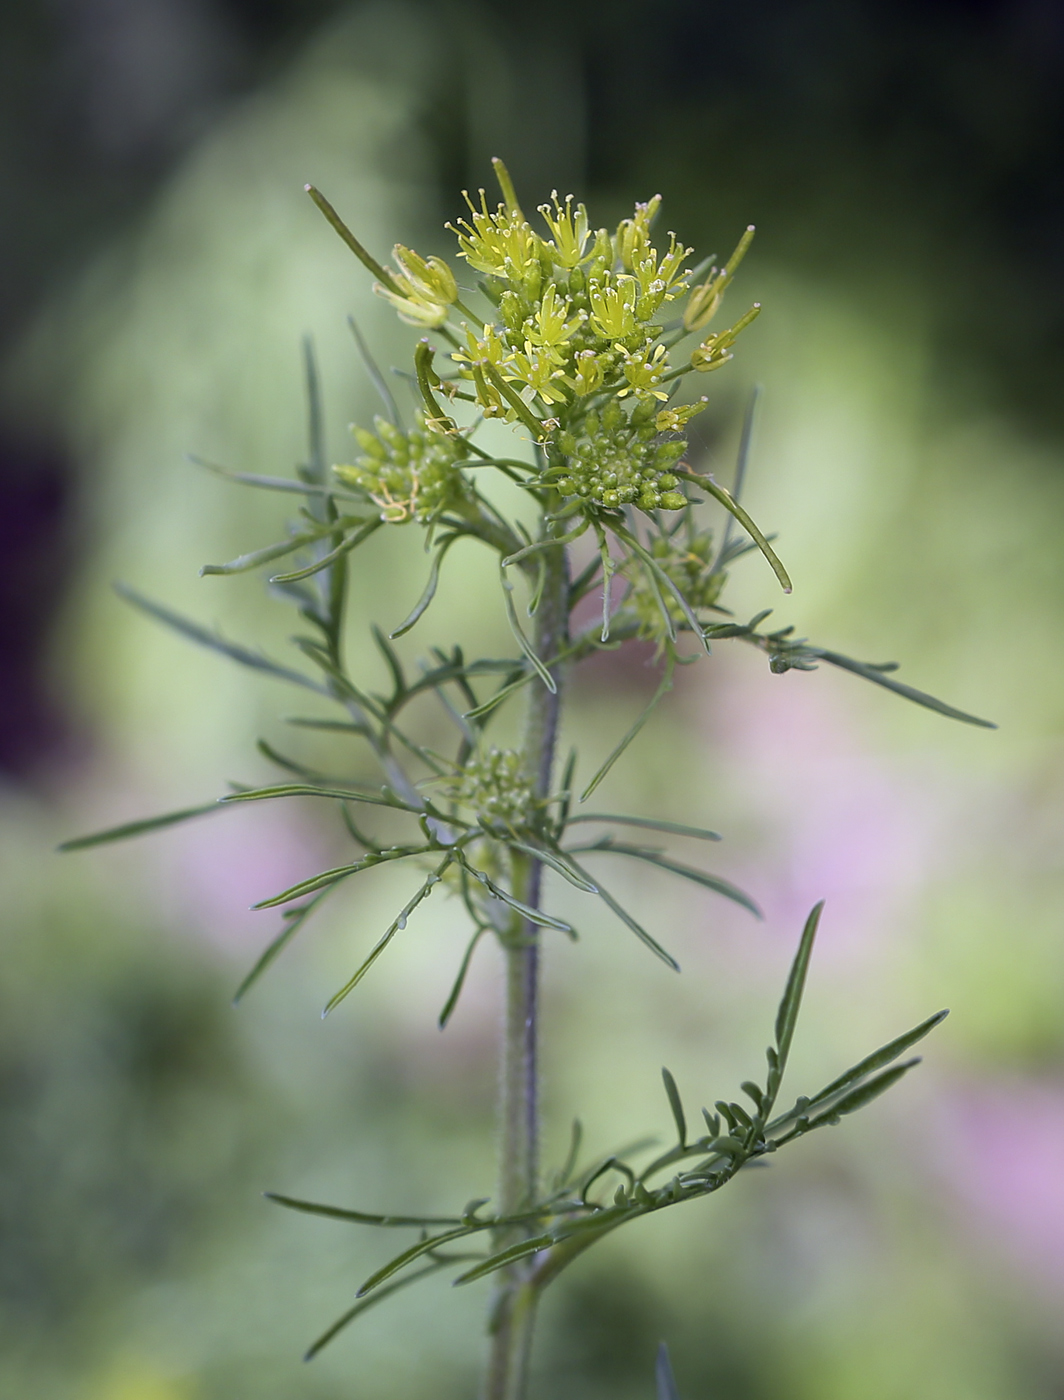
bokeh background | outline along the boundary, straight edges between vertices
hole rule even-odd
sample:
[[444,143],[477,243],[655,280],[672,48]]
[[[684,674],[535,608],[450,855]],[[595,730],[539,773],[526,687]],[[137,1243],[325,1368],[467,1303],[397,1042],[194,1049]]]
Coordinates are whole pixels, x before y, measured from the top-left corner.
[[[474,1394],[484,1292],[428,1284],[369,1314],[306,1367],[300,1351],[341,1310],[391,1241],[270,1207],[265,1187],[373,1209],[447,1209],[489,1193],[498,967],[486,949],[450,1029],[434,1029],[462,944],[461,918],[445,903],[415,922],[340,1013],[317,1017],[406,886],[382,872],[335,902],[237,1011],[229,994],[277,924],[246,907],[337,854],[336,833],[298,803],[228,814],[118,848],[58,857],[53,846],[71,833],[212,798],[227,780],[267,777],[254,738],[284,739],[290,696],[153,628],[110,593],[116,577],[277,653],[291,621],[255,579],[198,579],[197,568],[277,537],[284,502],[232,488],[188,464],[189,452],[245,470],[287,474],[306,449],[299,339],[312,335],[323,369],[331,458],[344,460],[347,423],[375,408],[344,321],[354,311],[386,363],[402,363],[410,342],[301,191],[313,180],[380,254],[398,239],[447,255],[459,188],[487,183],[491,155],[507,157],[528,205],[572,188],[603,224],[660,190],[667,224],[700,250],[727,253],[747,222],[760,228],[735,295],[767,307],[711,390],[705,458],[726,475],[751,384],[765,385],[748,493],[754,514],[779,540],[797,586],[784,600],[756,555],[737,566],[729,604],[742,616],[765,606],[822,645],[904,665],[902,677],[1001,724],[995,733],[955,725],[840,673],[769,675],[760,656],[724,646],[692,669],[602,790],[610,805],[714,825],[726,834],[711,863],[763,902],[764,925],[685,888],[614,873],[614,882],[682,960],[677,979],[605,918],[583,913],[581,944],[548,948],[545,1154],[558,1161],[577,1113],[595,1149],[669,1127],[658,1067],[668,1062],[692,1102],[720,1097],[758,1068],[790,951],[810,904],[829,900],[791,1082],[797,1092],[944,1004],[954,1009],[917,1075],[846,1128],[820,1135],[715,1199],[643,1224],[578,1263],[547,1303],[534,1394],[592,1400],[650,1397],[656,1344],[668,1339],[684,1400],[1060,1400],[1064,1393],[1064,953],[1062,947],[1064,512],[1064,10],[1056,0],[791,0],[347,5],[330,0],[11,0],[0,12],[0,870],[0,1393],[15,1400],[445,1400]],[[644,661],[609,660],[578,679],[571,722],[591,769],[655,685]],[[510,647],[493,586],[470,549],[404,654],[463,637],[470,648]],[[406,541],[359,556],[350,643],[372,674],[366,622],[397,622],[420,591],[424,561]]]

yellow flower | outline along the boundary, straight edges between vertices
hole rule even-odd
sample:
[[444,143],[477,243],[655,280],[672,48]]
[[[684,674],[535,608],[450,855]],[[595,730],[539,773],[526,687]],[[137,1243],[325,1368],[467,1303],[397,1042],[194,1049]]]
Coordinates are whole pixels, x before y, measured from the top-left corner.
[[649,243],[649,232],[650,226],[661,204],[661,195],[657,194],[648,203],[637,203],[633,217],[622,221],[619,225],[614,240],[616,254],[626,269],[630,271],[634,270],[636,263],[644,259]]
[[412,250],[396,243],[393,252],[393,258],[407,282],[412,285],[423,298],[448,305],[453,304],[457,298],[457,285],[452,271],[442,259],[434,256],[425,259]]
[[572,308],[568,298],[558,296],[555,285],[551,282],[546,289],[535,315],[530,324],[526,322],[526,337],[532,344],[550,350],[555,363],[561,363],[564,357],[560,350],[585,320],[585,313],[580,312],[573,319],[566,321],[567,312]]
[[660,410],[655,419],[655,426],[658,432],[675,431],[680,431],[693,416],[703,411],[708,401],[707,396],[703,396],[695,403]]
[[435,257],[423,258],[412,250],[396,244],[393,255],[400,272],[391,274],[392,287],[375,282],[374,291],[392,304],[403,321],[424,328],[438,328],[445,324],[449,314],[449,306],[457,299],[457,288],[452,271],[442,259]]
[[509,353],[494,324],[489,322],[483,326],[482,334],[480,338],[463,322],[463,328],[466,335],[467,349],[452,352],[451,358],[460,364],[469,365],[486,361],[490,363],[501,372]]
[[683,315],[683,323],[686,330],[699,330],[708,325],[718,308],[725,289],[733,278],[735,271],[746,252],[754,235],[754,226],[750,225],[746,230],[728,262],[722,270],[712,269],[706,281],[693,289]]
[[580,262],[590,233],[586,209],[583,204],[578,205],[574,214],[572,208],[573,195],[567,195],[564,210],[560,205],[556,189],[552,194],[554,214],[548,204],[539,206],[539,210],[554,238],[546,245],[552,249],[553,260],[561,267],[571,269]]
[[574,376],[568,377],[567,382],[572,386],[579,397],[585,397],[601,387],[605,376],[605,371],[603,363],[593,350],[586,349],[577,353],[574,363]]
[[510,212],[501,203],[493,214],[487,210],[485,191],[480,190],[481,208],[476,209],[467,192],[463,192],[471,214],[471,220],[459,220],[457,226],[449,223],[445,225],[458,236],[460,253],[472,267],[491,276],[508,279],[512,282],[525,283],[534,278],[538,281],[540,240],[518,211]]
[[625,339],[637,330],[636,309],[639,287],[635,278],[620,273],[612,283],[596,281],[589,284],[588,294],[592,310],[592,323],[602,336],[608,339]]
[[398,292],[378,282],[374,283],[374,292],[391,303],[405,322],[424,328],[440,328],[448,319],[449,309],[447,305],[426,297],[405,277],[400,274],[391,274]]
[[522,381],[547,403],[564,403],[567,397],[564,387],[565,375],[557,366],[549,347],[536,347],[526,340],[524,352],[512,353],[509,362],[518,378]]
[[668,366],[666,346],[659,344],[652,353],[648,349],[626,355],[622,367],[628,385],[617,392],[618,399],[632,392],[653,397],[663,402],[668,400],[668,393],[660,388],[660,381]]
[[730,349],[740,332],[757,317],[761,309],[760,304],[756,304],[731,327],[708,338],[691,354],[691,368],[704,372],[715,370],[731,358]]

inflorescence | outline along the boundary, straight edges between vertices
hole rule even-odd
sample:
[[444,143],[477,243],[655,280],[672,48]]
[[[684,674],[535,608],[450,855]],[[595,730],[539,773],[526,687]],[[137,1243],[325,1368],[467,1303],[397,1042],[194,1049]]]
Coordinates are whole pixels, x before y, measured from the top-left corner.
[[[661,196],[640,204],[613,232],[591,229],[585,207],[570,195],[539,207],[546,233],[538,233],[523,215],[501,162],[496,164],[505,199],[492,211],[482,189],[477,204],[466,194],[469,216],[449,226],[487,304],[483,318],[461,303],[455,272],[442,260],[395,245],[393,273],[378,267],[377,289],[410,324],[439,331],[451,344],[452,371],[441,376],[426,362],[419,377],[428,412],[419,425],[419,449],[432,465],[432,489],[407,462],[397,429],[358,437],[371,459],[339,470],[344,481],[365,490],[389,523],[428,518],[448,507],[445,476],[462,454],[453,444],[458,430],[437,405],[434,393],[474,403],[482,415],[530,427],[542,455],[538,486],[553,487],[573,513],[597,514],[631,504],[643,510],[681,511],[688,504],[675,470],[687,450],[683,427],[707,402],[672,403],[684,374],[717,369],[729,359],[736,336],[759,312],[757,304],[729,329],[706,336],[678,367],[671,364],[670,351],[684,336],[706,330],[751,239],[750,228],[723,269],[710,266],[696,286],[687,260],[691,252],[669,232],[659,253],[651,232]],[[667,322],[671,305],[687,298],[684,311]]]

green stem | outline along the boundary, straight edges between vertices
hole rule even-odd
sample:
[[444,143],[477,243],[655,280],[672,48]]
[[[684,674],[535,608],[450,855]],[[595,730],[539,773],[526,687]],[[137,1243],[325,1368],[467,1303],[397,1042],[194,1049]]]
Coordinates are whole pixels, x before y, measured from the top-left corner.
[[[503,947],[506,964],[506,996],[500,1084],[500,1149],[499,1214],[509,1215],[528,1208],[538,1197],[538,1002],[540,929],[529,921],[517,918]],[[533,1280],[534,1261],[526,1259],[500,1272],[492,1304],[489,1353],[483,1400],[524,1400],[539,1291]],[[533,680],[528,706],[523,749],[527,774],[538,799],[548,796],[560,717],[561,680],[558,666],[552,669],[555,691]],[[553,657],[565,649],[568,639],[568,574],[564,543],[543,550],[545,581],[536,616],[533,645],[539,657]],[[539,860],[514,852],[513,894],[528,906],[539,909],[543,865]],[[522,1230],[500,1231],[493,1247],[503,1248],[521,1238]]]

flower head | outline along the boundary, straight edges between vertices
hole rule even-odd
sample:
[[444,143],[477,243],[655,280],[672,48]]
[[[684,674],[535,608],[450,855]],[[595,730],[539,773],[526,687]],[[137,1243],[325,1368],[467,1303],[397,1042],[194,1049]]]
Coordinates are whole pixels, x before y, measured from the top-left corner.
[[[726,574],[715,565],[712,532],[704,531],[687,538],[671,538],[666,535],[656,536],[650,543],[650,554],[696,613],[714,606],[726,581]],[[662,612],[662,602],[667,607],[674,623],[683,624],[684,614],[672,593],[651,584],[643,567],[631,562],[624,567],[632,585],[624,604],[636,614],[641,637],[661,643],[667,635],[667,627]]]
[[447,794],[451,799],[472,810],[481,826],[494,833],[503,834],[515,830],[527,829],[531,824],[535,809],[535,801],[530,783],[524,772],[520,753],[492,747],[471,757],[461,776]]
[[463,439],[434,430],[423,412],[418,411],[414,428],[408,434],[382,418],[375,419],[375,433],[355,426],[353,432],[364,453],[354,464],[337,466],[333,469],[340,480],[362,492],[380,508],[381,520],[398,525],[415,518],[425,524],[447,509],[460,506],[469,496],[468,483],[454,464],[466,454]]

